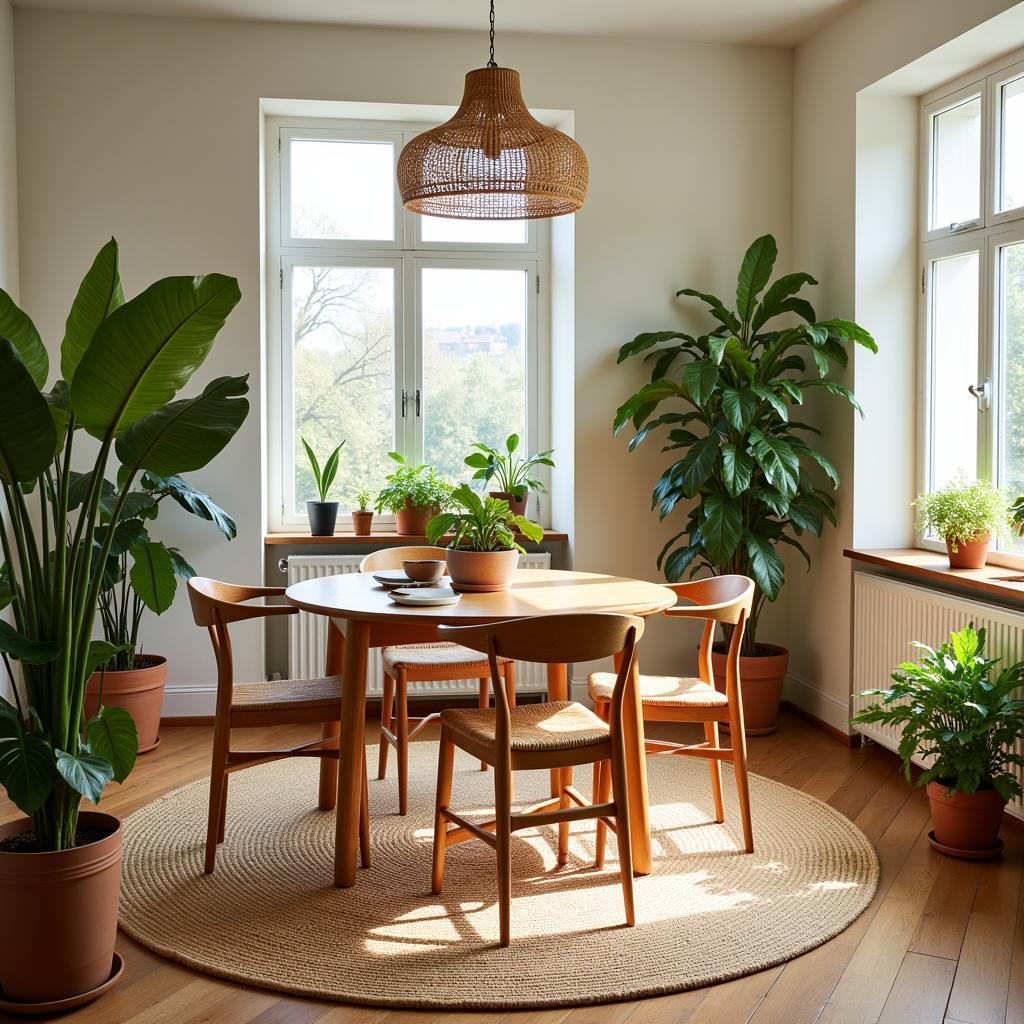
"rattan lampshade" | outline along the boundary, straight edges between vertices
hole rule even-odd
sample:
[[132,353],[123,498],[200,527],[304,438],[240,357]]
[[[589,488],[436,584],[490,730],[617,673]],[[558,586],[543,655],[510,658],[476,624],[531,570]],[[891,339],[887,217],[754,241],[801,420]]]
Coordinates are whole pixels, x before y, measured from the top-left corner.
[[440,217],[491,220],[549,218],[576,212],[584,203],[588,182],[588,163],[583,149],[570,137],[537,121],[529,112],[522,97],[519,72],[506,67],[486,67],[467,73],[462,103],[451,120],[414,138],[405,146],[398,161],[397,178],[404,206],[414,212]]

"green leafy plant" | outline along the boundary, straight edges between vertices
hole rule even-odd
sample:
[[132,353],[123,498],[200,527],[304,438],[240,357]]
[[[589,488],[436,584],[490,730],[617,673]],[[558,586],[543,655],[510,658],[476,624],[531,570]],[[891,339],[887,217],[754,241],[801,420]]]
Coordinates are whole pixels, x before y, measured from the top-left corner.
[[916,529],[922,533],[934,533],[948,542],[955,553],[959,545],[970,541],[977,536],[990,534],[995,538],[1007,536],[1011,521],[1010,502],[1003,491],[984,481],[970,481],[960,475],[941,489],[918,496],[913,505],[918,514]]
[[443,510],[450,504],[453,487],[438,477],[433,467],[427,465],[411,466],[398,452],[388,452],[389,457],[397,463],[396,469],[385,478],[385,484],[377,495],[376,512],[396,513],[407,507],[434,510]]
[[[141,476],[140,489],[127,495],[102,575],[99,609],[104,637],[118,651],[103,668],[112,671],[130,670],[139,664],[141,623],[146,609],[158,616],[170,608],[176,595],[178,578],[188,579],[197,574],[179,550],[152,539],[146,524],[156,520],[162,503],[168,498],[191,514],[211,522],[229,541],[237,535],[235,521],[205,493],[194,488],[178,475],[164,478],[145,471]],[[113,485],[104,480],[100,503],[101,513],[115,505],[119,496]],[[72,489],[83,495],[88,476],[72,473]]]
[[504,452],[479,442],[472,444],[477,450],[465,458],[464,464],[474,469],[473,480],[482,480],[485,486],[493,479],[499,492],[508,493],[517,498],[522,498],[531,490],[545,492],[546,488],[534,475],[536,467],[541,465],[553,468],[555,464],[551,458],[553,448],[524,458],[514,457],[520,442],[519,436],[514,433],[507,437]]
[[322,471],[315,453],[303,436],[302,442],[308,458],[321,503],[328,501],[329,492],[337,474],[339,463],[340,450],[345,444],[344,440],[332,451],[325,462]]
[[[135,482],[145,471],[165,479],[202,468],[224,448],[247,416],[247,377],[220,377],[192,398],[172,400],[206,358],[221,327],[241,296],[235,279],[219,275],[165,278],[126,302],[119,277],[119,250],[113,238],[96,256],[73,301],[60,351],[62,379],[44,391],[49,372],[48,352],[29,316],[0,290],[0,488],[6,509],[0,534],[4,564],[0,573],[0,605],[10,606],[14,625],[0,621],[0,651],[14,688],[14,703],[0,698],[0,780],[13,803],[32,818],[38,849],[51,852],[75,846],[78,811],[83,796],[97,804],[109,780],[124,781],[134,763],[138,745],[134,723],[124,709],[104,707],[82,728],[86,685],[92,671],[118,653],[109,641],[92,639],[107,567],[123,520],[131,517]],[[114,457],[118,489],[111,491],[104,473]],[[71,466],[91,458],[91,471],[76,475]],[[20,662],[22,691],[15,677],[10,660]],[[82,432],[96,441],[78,444]]]
[[544,537],[542,528],[524,517],[513,513],[506,500],[476,494],[469,485],[464,483],[455,489],[451,495],[452,501],[461,511],[439,513],[429,520],[426,529],[428,542],[435,545],[446,535],[451,534],[450,547],[481,552],[511,550],[524,551],[516,538],[516,531],[537,543]]
[[1024,661],[995,672],[1001,660],[985,658],[986,631],[969,625],[935,650],[921,643],[912,644],[925,653],[919,663],[905,662],[891,675],[895,685],[890,688],[864,691],[857,696],[882,698],[852,716],[852,723],[881,723],[902,729],[899,751],[909,781],[913,757],[934,758],[917,781],[920,786],[936,779],[953,792],[973,793],[980,789],[994,788],[1006,801],[1021,794],[1021,787],[1011,767],[1024,765],[1024,759],[1011,749],[1024,732],[1024,702],[1013,695],[1024,682]]
[[371,491],[367,489],[362,489],[357,492],[355,496],[358,511],[363,512],[367,511],[373,500],[373,496]]
[[[652,362],[651,381],[619,406],[612,429],[617,433],[629,424],[635,430],[628,449],[634,451],[653,431],[668,428],[664,452],[676,453],[654,487],[651,503],[664,519],[685,505],[685,527],[665,544],[657,563],[671,582],[705,568],[715,574],[744,574],[753,578],[758,588],[743,640],[743,655],[757,655],[757,622],[765,600],[775,601],[783,585],[786,571],[777,548],[782,543],[797,549],[810,566],[810,557],[798,538],[806,531],[818,537],[826,520],[835,523],[833,490],[840,484],[836,469],[812,444],[818,429],[791,416],[809,392],[819,388],[860,408],[852,392],[829,375],[848,366],[848,341],[878,351],[870,333],[854,322],[836,318],[820,321],[811,304],[796,294],[806,285],[818,283],[807,273],[786,274],[768,285],[778,253],[773,236],[758,238],[746,251],[738,276],[735,311],[714,295],[687,288],[676,293],[703,300],[717,324],[707,333],[694,336],[674,329],[641,334],[619,349],[618,362],[643,354]],[[793,325],[768,328],[771,321],[785,314]],[[823,471],[829,482],[823,486],[810,470]]]

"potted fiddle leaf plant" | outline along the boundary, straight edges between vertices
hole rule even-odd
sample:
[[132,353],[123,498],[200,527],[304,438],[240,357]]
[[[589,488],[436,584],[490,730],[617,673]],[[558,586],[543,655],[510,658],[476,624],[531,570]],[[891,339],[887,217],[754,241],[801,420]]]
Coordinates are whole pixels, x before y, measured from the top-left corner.
[[385,479],[385,483],[377,495],[376,511],[382,513],[386,512],[395,515],[397,534],[408,536],[424,536],[428,519],[446,508],[451,499],[452,486],[438,477],[433,467],[426,465],[411,466],[398,452],[389,452],[388,456],[398,465]]
[[1012,522],[1010,502],[1004,492],[985,481],[970,481],[959,475],[945,486],[934,491],[920,495],[913,504],[917,512],[916,530],[925,534],[935,534],[945,542],[951,569],[976,569],[984,567],[992,540],[1006,536]]
[[361,489],[355,497],[358,508],[351,513],[354,534],[358,536],[369,536],[372,531],[373,510],[370,506],[373,500],[372,492],[367,489]]
[[311,468],[318,494],[319,500],[306,502],[312,536],[333,536],[335,529],[339,502],[327,500],[338,471],[340,451],[345,444],[344,440],[329,454],[322,468],[313,450],[306,440],[301,438]]
[[[137,757],[137,733],[129,712],[101,701],[95,715],[84,717],[87,684],[94,671],[120,652],[114,644],[94,637],[107,566],[123,521],[130,517],[136,480],[146,472],[167,478],[203,468],[228,444],[248,414],[246,377],[220,377],[189,398],[175,398],[203,362],[240,295],[236,280],[219,274],[164,278],[126,302],[120,281],[118,246],[112,238],[98,253],[73,300],[60,350],[60,379],[47,390],[49,355],[30,317],[0,290],[0,491],[4,507],[0,522],[0,604],[5,604],[11,621],[0,620],[0,657],[13,690],[11,701],[0,697],[0,784],[25,817],[0,826],[0,900],[6,925],[0,931],[0,985],[6,1005],[18,1004],[27,1012],[54,1011],[95,997],[116,981],[123,964],[115,954],[122,834],[117,818],[81,807],[83,799],[98,805],[108,783],[126,779]],[[74,470],[91,461],[80,500],[72,500]],[[119,487],[114,495],[103,486],[109,468]]]
[[546,488],[536,477],[536,466],[555,467],[552,458],[553,448],[524,458],[515,458],[521,439],[514,433],[506,438],[504,452],[480,442],[475,442],[472,446],[478,450],[465,457],[464,464],[474,469],[473,480],[482,480],[485,486],[493,480],[498,488],[488,492],[490,496],[505,500],[516,515],[525,516],[530,490],[545,492]]
[[[197,517],[212,523],[230,541],[237,533],[235,521],[206,494],[192,487],[181,476],[160,477],[147,471],[141,475],[140,488],[127,496],[102,575],[99,609],[104,638],[117,652],[111,660],[95,671],[89,681],[84,708],[88,720],[97,714],[101,704],[126,708],[136,725],[139,754],[151,751],[159,744],[159,729],[168,665],[167,657],[142,651],[140,629],[146,610],[160,616],[173,604],[179,578],[188,580],[196,573],[179,550],[152,539],[146,524],[155,521],[166,498]],[[112,484],[103,480],[100,504],[101,511],[113,508],[120,496]],[[83,498],[89,481],[89,474],[72,474],[72,491]],[[101,535],[108,528],[100,526]]]
[[[873,337],[860,325],[841,318],[819,320],[812,305],[797,294],[816,279],[802,272],[783,275],[769,285],[777,255],[776,239],[769,234],[756,239],[745,253],[738,276],[734,310],[716,296],[687,287],[676,293],[704,301],[715,323],[705,333],[692,335],[676,329],[643,333],[619,349],[617,363],[643,355],[652,365],[649,381],[619,407],[612,423],[615,433],[632,426],[631,452],[649,436],[664,429],[671,461],[653,487],[652,504],[662,518],[681,517],[683,527],[668,540],[656,561],[670,582],[701,571],[751,576],[756,586],[754,602],[742,641],[741,672],[746,730],[751,735],[774,731],[789,651],[760,637],[757,624],[765,603],[777,599],[785,580],[785,567],[778,549],[783,544],[799,552],[810,566],[810,557],[799,540],[804,533],[819,536],[826,520],[835,523],[833,490],[840,484],[836,470],[815,444],[816,429],[795,415],[807,395],[819,389],[861,408],[850,390],[835,378],[848,365],[850,342],[877,352]],[[725,627],[726,643],[714,645],[716,683],[724,688],[725,658],[731,627]]]
[[902,730],[899,750],[908,782],[915,757],[927,764],[916,784],[926,786],[935,830],[928,836],[933,846],[948,854],[977,860],[997,856],[1003,848],[998,836],[1006,801],[1021,795],[1021,786],[1013,769],[1024,765],[1024,758],[1017,752],[1024,729],[1024,701],[1016,695],[1024,682],[1024,661],[999,669],[1000,659],[985,656],[986,631],[969,625],[953,635],[936,650],[921,643],[912,644],[925,653],[919,662],[902,663],[892,674],[892,687],[865,691],[857,696],[880,698],[853,716],[853,724],[879,723]]
[[427,522],[426,535],[430,544],[437,544],[450,534],[445,557],[452,587],[456,591],[489,592],[507,590],[520,556],[525,551],[518,542],[516,532],[537,543],[544,537],[540,526],[511,511],[507,501],[489,496],[481,497],[465,482],[454,490],[451,497],[457,511],[440,513]]

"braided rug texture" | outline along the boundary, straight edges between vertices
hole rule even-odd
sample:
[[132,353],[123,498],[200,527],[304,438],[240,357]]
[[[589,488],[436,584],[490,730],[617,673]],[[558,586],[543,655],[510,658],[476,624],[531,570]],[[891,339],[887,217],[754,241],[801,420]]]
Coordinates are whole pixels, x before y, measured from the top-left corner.
[[[120,927],[141,944],[197,970],[275,991],[388,1007],[471,1009],[534,1008],[604,1002],[680,991],[756,972],[797,956],[840,933],[868,906],[878,883],[878,861],[872,845],[854,824],[826,804],[789,787],[755,775],[750,778],[756,853],[743,854],[733,774],[723,767],[727,823],[714,825],[708,768],[697,760],[666,755],[649,758],[654,871],[635,881],[637,927],[625,928],[614,836],[610,834],[605,869],[594,869],[594,822],[573,823],[568,864],[556,866],[556,829],[551,826],[518,832],[513,842],[512,945],[498,949],[494,853],[477,840],[448,849],[443,894],[432,897],[429,887],[436,743],[411,744],[409,815],[399,817],[393,759],[388,780],[370,782],[372,860],[351,890],[333,888],[334,814],[316,810],[318,763],[300,758],[252,768],[231,777],[226,834],[212,876],[202,874],[208,784],[190,784],[140,809],[126,820]],[[483,820],[493,803],[492,775],[459,751],[451,808]],[[547,773],[516,773],[516,802],[524,807],[547,796]],[[590,769],[577,769],[575,784],[589,794]]]

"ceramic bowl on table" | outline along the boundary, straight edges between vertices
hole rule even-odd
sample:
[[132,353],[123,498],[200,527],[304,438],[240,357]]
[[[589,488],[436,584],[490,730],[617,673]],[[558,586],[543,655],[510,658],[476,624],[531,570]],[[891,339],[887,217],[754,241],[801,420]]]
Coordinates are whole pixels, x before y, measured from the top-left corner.
[[422,583],[432,583],[440,580],[445,571],[446,565],[445,560],[404,560],[402,564],[403,571],[411,580]]

